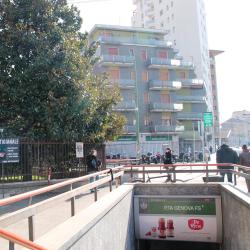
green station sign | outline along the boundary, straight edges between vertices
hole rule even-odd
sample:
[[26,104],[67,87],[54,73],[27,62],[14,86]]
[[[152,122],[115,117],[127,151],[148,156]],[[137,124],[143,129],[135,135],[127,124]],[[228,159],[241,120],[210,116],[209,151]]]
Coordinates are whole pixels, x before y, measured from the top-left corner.
[[172,136],[170,135],[165,135],[167,136],[163,135],[161,136],[146,136],[146,141],[170,141],[172,140]]
[[212,127],[213,125],[213,117],[212,112],[205,112],[204,114],[203,112],[204,127]]
[[137,137],[135,136],[121,136],[116,140],[119,141],[136,141]]

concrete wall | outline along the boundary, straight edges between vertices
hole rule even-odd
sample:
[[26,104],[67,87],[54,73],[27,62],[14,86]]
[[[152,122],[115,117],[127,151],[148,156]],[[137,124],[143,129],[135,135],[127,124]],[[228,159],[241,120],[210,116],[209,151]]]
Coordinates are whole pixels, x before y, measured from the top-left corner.
[[135,184],[134,191],[134,195],[199,195],[220,195],[220,186],[217,184],[194,184],[190,183],[192,184],[170,184],[166,185],[162,184]]
[[223,220],[223,228],[224,234],[223,241],[223,245],[222,250],[246,250],[250,249],[250,242],[249,238],[250,234],[250,196],[239,191],[232,187],[228,186],[222,186],[221,189],[222,202]]
[[60,249],[83,250],[134,250],[135,243],[133,209],[133,185],[123,185],[104,197],[64,223],[58,226],[36,241],[38,243],[46,248],[55,250]]

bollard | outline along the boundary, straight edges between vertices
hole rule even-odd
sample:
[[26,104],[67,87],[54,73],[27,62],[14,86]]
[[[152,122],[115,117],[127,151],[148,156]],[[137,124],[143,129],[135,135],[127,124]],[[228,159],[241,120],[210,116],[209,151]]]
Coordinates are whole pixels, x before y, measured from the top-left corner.
[[15,250],[15,247],[14,242],[9,241],[9,250]]
[[50,185],[50,183],[52,171],[51,167],[48,167],[48,185]]
[[233,174],[234,178],[234,186],[238,185],[237,184],[237,178],[236,173]]
[[94,190],[94,200],[96,203],[97,199],[97,187],[95,187]]
[[[75,216],[75,196],[71,198],[71,217]],[[74,190],[73,189],[73,185],[71,183],[70,187],[70,191]]]
[[110,192],[112,192],[112,181],[113,180],[109,181],[109,184]]
[[28,219],[28,224],[29,238],[30,241],[34,241],[34,237],[35,239],[34,234],[35,230],[34,227],[34,223],[33,216],[29,216]]
[[209,178],[208,169],[208,162],[206,158],[206,183],[210,182],[209,181],[208,176]]

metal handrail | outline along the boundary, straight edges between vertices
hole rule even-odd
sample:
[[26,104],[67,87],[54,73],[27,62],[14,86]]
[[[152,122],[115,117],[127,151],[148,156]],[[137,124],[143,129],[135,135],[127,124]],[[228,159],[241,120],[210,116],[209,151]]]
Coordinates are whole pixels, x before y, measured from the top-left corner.
[[[28,249],[35,250],[48,250],[48,249],[41,246],[33,242],[23,238],[15,234],[0,228],[0,237],[1,237],[12,242],[24,247]],[[13,245],[9,247],[13,249],[14,249],[14,247]]]
[[[45,202],[41,202],[34,205],[30,205],[27,207],[13,214],[9,214],[2,216],[0,220],[1,226],[7,226],[15,223],[22,219],[28,218],[29,234],[29,241],[24,241],[24,239],[20,237],[18,241],[15,235],[7,232],[3,230],[0,236],[8,240],[9,240],[9,249],[14,249],[14,243],[27,247],[28,249],[45,250],[45,248],[29,248],[27,246],[28,243],[34,241],[34,221],[33,217],[40,212],[51,207],[55,204],[60,201],[64,201],[71,198],[70,206],[71,204],[71,216],[75,216],[75,197],[84,191],[91,189],[94,189],[94,193],[95,201],[97,201],[97,187],[104,184],[109,183],[110,187],[110,193],[112,190],[112,182],[114,177],[116,180],[116,187],[118,187],[119,181],[121,184],[121,180],[118,179],[124,174],[123,167],[117,167],[112,169],[108,169],[81,177],[76,178],[72,180],[69,180],[43,188],[18,195],[13,197],[0,200],[0,206],[8,205],[25,199],[30,198],[30,204],[32,197],[37,195],[46,193],[53,190],[70,185],[70,191],[66,192],[55,197],[49,199]],[[102,175],[105,174],[109,174],[108,176],[96,181],[77,188],[73,189],[72,184],[89,179],[90,177],[94,177],[98,175]]]
[[[206,174],[206,181],[204,182],[208,183],[209,181],[208,182],[209,173],[230,173],[234,174],[234,185],[237,185],[236,178],[236,176],[240,176],[245,178],[250,181],[250,174],[246,173],[240,173],[239,170],[245,170],[250,171],[250,167],[243,166],[235,164],[229,163],[211,163],[213,164],[205,163],[191,163],[185,164],[181,163],[183,164],[157,164],[153,165],[149,164],[137,165],[126,165],[125,164],[124,169],[126,169],[126,172],[131,173],[131,175],[134,173],[141,173],[143,174],[142,181],[145,182],[145,174],[154,173],[165,173],[170,174],[170,173],[174,174],[174,183],[176,180],[176,174],[179,173],[202,173]],[[238,172],[233,169],[208,169],[208,167],[231,167],[238,168]],[[190,167],[190,170],[176,170],[176,167]],[[195,170],[191,168],[194,167],[206,167],[206,169]],[[146,170],[146,168],[160,168],[160,170]],[[136,172],[135,170],[134,172],[133,168],[137,168]],[[138,168],[142,168],[142,170],[138,170]],[[165,170],[162,170],[161,168],[165,168]]]
[[[95,176],[107,173],[111,172],[110,171],[108,168],[107,170],[105,170],[91,174],[85,176],[72,179],[55,184],[42,188],[32,191],[31,191],[21,194],[15,196],[0,200],[0,207],[5,205],[9,205],[16,202],[26,199],[31,198],[38,195],[43,194],[48,192],[53,191],[59,188],[67,186],[78,182],[87,180],[91,177],[95,177]],[[116,168],[112,171],[120,170],[120,168]]]

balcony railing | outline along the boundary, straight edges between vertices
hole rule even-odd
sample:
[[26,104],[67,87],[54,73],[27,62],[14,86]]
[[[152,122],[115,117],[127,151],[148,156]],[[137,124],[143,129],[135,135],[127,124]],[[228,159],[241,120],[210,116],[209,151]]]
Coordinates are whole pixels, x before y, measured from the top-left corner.
[[181,82],[183,87],[186,88],[203,88],[204,86],[204,80],[198,79],[178,79],[180,80],[177,80]]
[[179,120],[202,120],[202,113],[188,112],[181,112],[177,114],[176,118]]
[[125,125],[123,131],[124,129],[124,133],[130,134],[128,133],[134,133],[132,134],[136,133],[136,125]]
[[103,65],[113,65],[126,66],[130,66],[134,65],[135,58],[134,56],[130,56],[114,55],[102,55],[100,58],[100,63]]
[[152,68],[160,68],[164,67],[171,68],[188,69],[194,69],[194,64],[191,62],[184,61],[175,59],[171,59],[155,58],[154,57],[150,59],[149,63],[149,67]]
[[150,111],[153,112],[177,112],[182,110],[183,109],[183,105],[181,104],[165,103],[151,103],[150,106]]
[[108,37],[101,37],[99,38],[99,42],[107,43],[112,44],[136,44],[149,45],[163,47],[171,47],[172,45],[173,44],[169,41],[160,40],[152,39],[142,39],[135,37],[125,37],[112,36]]
[[136,109],[136,105],[135,101],[128,102],[128,101],[126,102],[124,101],[117,104],[117,105],[113,107],[113,110],[118,111],[135,111]]
[[110,83],[111,83],[110,85],[112,86],[116,84],[122,89],[130,89],[135,88],[135,80],[129,79],[110,79]]
[[177,101],[179,101],[183,103],[204,103],[206,100],[207,99],[203,96],[178,96],[177,99]]
[[162,81],[156,80],[152,80],[149,82],[149,86],[150,90],[177,90],[181,88],[181,82],[175,81]]
[[151,128],[152,132],[170,132],[174,133],[176,132],[180,132],[184,131],[184,126],[176,126],[160,125],[153,125]]

